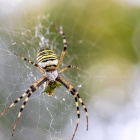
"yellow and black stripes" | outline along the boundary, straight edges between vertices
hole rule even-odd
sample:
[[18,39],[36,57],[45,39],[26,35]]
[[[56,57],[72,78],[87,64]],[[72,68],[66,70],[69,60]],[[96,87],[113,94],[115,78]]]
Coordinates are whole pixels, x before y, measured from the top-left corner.
[[32,93],[29,92],[28,96],[26,97],[24,103],[22,105],[18,114],[18,116],[15,123],[13,128],[12,135],[13,136],[15,130],[18,123],[18,121],[24,108],[26,104],[29,99],[29,97],[30,97]]
[[80,103],[81,103],[84,110],[86,114],[87,125],[87,129],[85,130],[88,130],[88,112],[86,107],[79,95],[78,92],[75,92],[75,93],[77,96]]
[[62,62],[65,54],[66,52],[67,46],[66,37],[65,33],[56,26],[54,24],[50,25],[55,28],[62,36],[63,42],[63,51],[62,52],[57,66],[56,69],[57,70]]
[[46,81],[47,81],[47,77],[44,76],[41,78],[31,86],[30,86],[26,92],[27,96],[25,99],[25,100],[22,105],[18,114],[18,116],[16,120],[15,124],[13,128],[12,137],[13,135],[15,130],[18,123],[18,121],[24,108],[26,104],[29,99],[29,98],[34,91],[41,85]]
[[71,90],[70,91],[72,95],[77,97],[83,108],[86,114],[87,125],[87,129],[85,130],[88,130],[88,114],[87,109],[80,96],[76,90],[77,89],[72,88],[67,90]]
[[45,47],[43,47],[38,51],[37,56],[38,65],[43,69],[47,71],[51,71],[56,69],[58,62],[57,56],[54,52],[54,51],[49,49]]
[[37,54],[37,59],[38,63],[43,62],[45,62],[51,60],[56,60],[57,59],[57,55],[53,52],[55,51],[45,48],[44,49],[40,49],[43,51],[39,51]]
[[2,116],[4,114],[17,103],[29,93],[27,92],[24,93],[18,98],[7,108],[1,113],[0,112],[0,116]]
[[0,112],[0,116],[2,116],[4,114],[17,103],[23,98],[27,95],[27,97],[26,97],[24,102],[21,107],[20,112],[19,110],[18,116],[15,123],[13,130],[12,135],[13,136],[15,130],[19,119],[21,115],[21,113],[23,110],[29,98],[34,91],[41,85],[48,80],[46,76],[44,76],[41,78],[31,86],[30,86],[26,92],[24,93],[18,98],[7,108],[1,113]]
[[78,119],[77,117],[77,123],[75,128],[74,133],[72,137],[72,140],[73,140],[73,139],[75,135],[79,124],[80,118],[80,112],[78,102],[76,96],[75,99],[75,103],[77,111],[77,115]]
[[59,74],[65,71],[70,68],[74,68],[80,70],[80,68],[76,66],[70,65],[67,66],[62,69],[58,71],[58,75]]
[[13,54],[25,61],[33,65],[43,74],[45,73],[43,69],[42,71],[42,68],[39,66],[37,66],[39,65],[29,60],[28,59],[21,56],[15,53]]
[[[77,102],[77,97],[79,101],[80,102],[86,114],[87,126],[87,131],[88,129],[88,114],[87,109],[85,105],[79,95],[77,91],[76,92],[76,88],[75,90],[72,85],[71,85],[65,80],[60,76],[59,76],[55,79],[58,81],[62,84],[68,89],[75,99],[76,104]],[[75,131],[73,136],[72,138],[72,140],[74,136],[76,132],[76,131]],[[79,115],[80,115],[80,111],[79,114],[78,113],[78,112],[77,110],[77,115]],[[76,125],[76,129],[74,130],[77,130],[78,125],[77,127]],[[80,120],[80,117],[79,118]]]
[[38,57],[44,55],[47,53],[51,53],[49,54],[54,53],[54,51],[49,49],[50,48],[43,47],[38,51],[37,56]]

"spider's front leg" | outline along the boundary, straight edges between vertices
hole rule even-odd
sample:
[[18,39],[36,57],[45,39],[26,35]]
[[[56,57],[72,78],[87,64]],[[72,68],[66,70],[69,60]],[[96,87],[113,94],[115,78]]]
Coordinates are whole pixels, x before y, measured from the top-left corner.
[[29,60],[28,59],[21,56],[15,53],[14,54],[14,55],[23,60],[33,65],[34,66],[43,74],[45,73],[43,69],[37,64]]
[[56,26],[53,24],[50,25],[55,28],[62,36],[63,42],[63,51],[62,52],[57,66],[56,69],[57,70],[62,62],[66,52],[67,48],[66,36],[65,33]]

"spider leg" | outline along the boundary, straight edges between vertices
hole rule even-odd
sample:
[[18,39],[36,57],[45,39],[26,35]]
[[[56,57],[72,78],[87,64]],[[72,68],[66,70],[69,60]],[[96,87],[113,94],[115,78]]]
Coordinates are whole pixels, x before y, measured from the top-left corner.
[[78,119],[77,117],[77,123],[75,128],[74,133],[72,137],[72,140],[73,140],[73,139],[75,135],[79,124],[80,118],[80,112],[78,102],[76,97],[74,97],[75,99],[75,103],[77,110],[77,115]]
[[86,107],[79,95],[77,91],[73,88],[72,91],[69,92],[76,94],[74,95],[77,95],[79,102],[81,103],[84,110],[86,114],[87,125],[87,129],[85,130],[88,130],[88,112]]
[[27,97],[26,97],[24,102],[21,107],[20,112],[19,110],[18,116],[16,120],[15,124],[13,128],[12,137],[13,135],[15,130],[18,123],[18,121],[25,106],[29,98],[34,91],[47,80],[47,77],[44,76],[41,78],[31,86],[30,87],[29,89],[28,87],[27,93],[28,93]]
[[29,91],[28,90],[24,93],[18,98],[8,107],[1,113],[0,112],[0,116],[2,116],[4,114],[17,103],[24,97],[28,94]]
[[57,66],[56,69],[57,70],[62,62],[65,54],[66,53],[67,45],[65,33],[56,26],[53,24],[50,25],[55,28],[62,36],[63,40],[63,47],[64,45],[63,50],[62,52]]
[[37,64],[29,60],[28,59],[21,56],[15,53],[13,54],[25,61],[33,65],[43,74],[45,73],[43,69]]
[[[72,85],[71,85],[65,80],[60,76],[59,76],[55,79],[58,81],[66,87],[74,97],[75,98],[79,98],[78,99],[82,106],[86,114],[87,126],[87,131],[88,129],[88,114],[87,109],[85,105],[79,95],[77,91],[76,92],[76,88],[75,90]],[[77,99],[75,99],[75,100],[76,100]],[[76,132],[75,131],[75,133],[76,133]]]
[[76,66],[70,65],[67,66],[62,69],[58,71],[58,75],[59,74],[65,71],[70,68],[74,68],[80,70],[80,68]]
[[18,123],[18,121],[24,108],[26,104],[29,99],[29,98],[31,95],[33,91],[30,91],[28,95],[25,99],[24,103],[22,104],[19,114],[18,112],[18,116],[15,123],[13,128],[12,135],[13,136],[15,130]]

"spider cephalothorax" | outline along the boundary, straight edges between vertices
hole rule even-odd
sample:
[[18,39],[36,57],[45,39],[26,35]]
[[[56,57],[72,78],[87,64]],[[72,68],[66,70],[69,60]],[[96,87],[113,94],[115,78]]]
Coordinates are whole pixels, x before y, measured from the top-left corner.
[[13,136],[15,130],[19,119],[24,108],[26,104],[33,92],[38,89],[38,87],[42,85],[43,83],[47,83],[43,92],[46,93],[47,93],[48,96],[52,96],[55,89],[63,85],[66,87],[73,96],[75,100],[75,103],[77,111],[77,122],[76,127],[73,134],[72,139],[73,140],[74,137],[76,133],[80,119],[80,113],[78,101],[80,102],[86,114],[87,124],[87,131],[88,129],[88,114],[87,109],[85,105],[80,97],[79,92],[74,89],[72,85],[71,85],[64,79],[60,76],[58,75],[61,73],[65,71],[70,68],[74,68],[79,69],[78,67],[71,65],[69,65],[60,70],[58,70],[59,67],[63,60],[64,56],[66,52],[67,46],[65,34],[59,28],[54,25],[51,25],[62,35],[64,47],[60,57],[59,62],[57,56],[54,52],[54,51],[44,47],[39,50],[37,54],[37,60],[38,64],[35,63],[25,58],[14,53],[16,56],[33,65],[43,74],[43,77],[41,78],[28,88],[26,92],[24,93],[18,98],[7,108],[1,113],[0,112],[0,116],[1,116],[11,108],[23,98],[26,96],[26,97],[22,105],[17,118],[13,129],[12,136]]

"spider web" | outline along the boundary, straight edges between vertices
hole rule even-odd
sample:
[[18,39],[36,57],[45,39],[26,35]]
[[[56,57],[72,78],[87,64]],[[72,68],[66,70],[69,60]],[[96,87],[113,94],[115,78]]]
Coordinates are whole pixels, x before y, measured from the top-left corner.
[[[37,80],[42,76],[32,65],[28,64],[20,59],[13,55],[14,52],[26,57],[35,62],[36,54],[39,48],[44,46],[48,46],[56,52],[59,56],[63,47],[57,49],[56,46],[60,43],[55,40],[61,35],[54,30],[50,32],[50,26],[49,15],[44,15],[42,16],[38,16],[34,18],[28,23],[24,24],[23,27],[15,28],[17,27],[11,25],[7,27],[2,27],[1,30],[1,94],[0,105],[2,110],[13,102],[17,98],[21,96],[21,94],[25,92],[27,88],[33,84]],[[31,96],[30,100],[22,114],[13,139],[49,139],[55,140],[65,138],[64,134],[67,133],[72,136],[72,133],[75,127],[76,119],[76,109],[74,109],[75,104],[73,98],[65,88],[58,89],[54,94],[54,97],[49,97],[42,93],[44,86],[42,86]],[[1,128],[1,139],[11,139],[11,131],[19,110],[23,102],[21,102],[11,109],[2,117],[1,126],[5,125]],[[74,74],[78,77],[68,81],[73,83],[76,87],[78,89],[82,86],[77,83],[78,79],[81,79],[80,75]],[[67,121],[69,121],[70,130],[65,132],[65,129],[64,128]],[[67,62],[68,65],[74,58],[70,58]],[[69,73],[67,77],[71,77]],[[62,38],[61,40],[61,45],[62,47]],[[61,64],[65,67],[67,65]],[[43,21],[45,23],[43,26]],[[73,118],[75,120],[73,123]],[[65,78],[65,75],[62,76]],[[19,21],[22,19],[18,19]]]
[[[139,74],[139,36],[140,31],[139,20],[139,11],[134,6],[131,10],[131,5],[135,6],[135,3],[131,4],[130,0],[121,2],[108,0],[106,3],[101,0],[88,0],[75,2],[74,0],[68,3],[68,7],[66,7],[67,1],[63,0],[59,3],[50,1],[41,0],[40,2],[36,1],[13,1],[6,2],[0,1],[0,70],[0,112],[10,105],[15,99],[19,97],[36,81],[43,76],[33,66],[16,57],[13,53],[16,53],[33,61],[36,62],[36,54],[39,48],[43,46],[47,46],[54,50],[59,57],[63,48],[62,36],[54,29],[50,25],[52,22],[63,30],[67,36],[68,49],[61,68],[70,64],[79,66],[81,70],[70,69],[62,74],[63,79],[64,78],[77,89],[87,107],[89,114],[89,130],[86,132],[86,122],[85,113],[80,105],[81,117],[79,126],[74,140],[81,140],[139,140],[140,136],[140,105],[139,101],[140,95],[139,85],[140,81]],[[44,85],[41,85],[38,90],[33,93],[23,111],[13,137],[11,135],[14,124],[21,106],[24,100],[18,103],[0,118],[0,140],[67,140],[71,139],[76,123],[77,116],[74,99],[70,93],[63,87],[56,89],[53,97],[49,97],[43,93]]]

